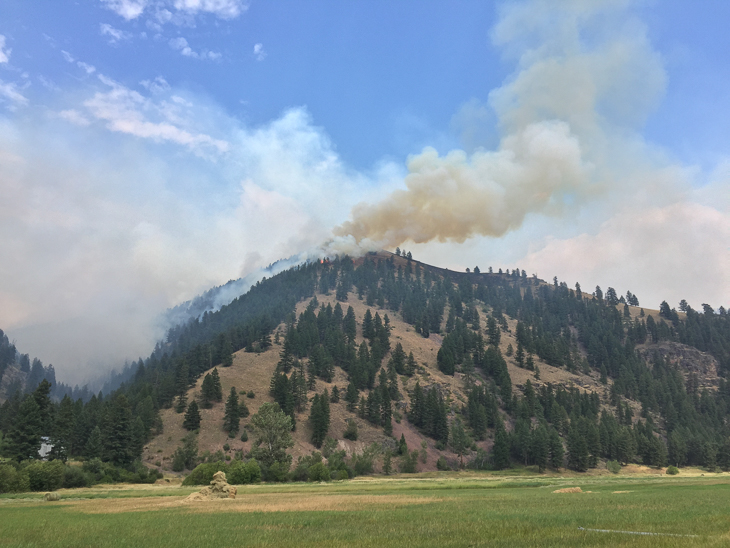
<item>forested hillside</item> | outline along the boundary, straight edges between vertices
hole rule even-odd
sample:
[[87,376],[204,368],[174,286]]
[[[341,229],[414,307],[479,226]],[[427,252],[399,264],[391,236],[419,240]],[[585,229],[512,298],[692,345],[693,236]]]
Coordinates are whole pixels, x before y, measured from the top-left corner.
[[[19,390],[0,407],[3,455],[17,462],[36,457],[41,437],[49,437],[55,447],[51,458],[96,458],[123,467],[132,467],[152,439],[162,439],[169,420],[177,414],[190,434],[165,464],[149,456],[145,463],[163,468],[191,469],[203,458],[226,466],[223,453],[199,457],[196,436],[204,409],[225,408],[223,419],[215,428],[223,439],[248,441],[249,432],[256,437],[234,454],[233,462],[255,458],[266,480],[306,479],[310,469],[329,476],[396,470],[407,472],[427,466],[489,468],[529,465],[584,471],[605,461],[730,469],[730,386],[725,379],[730,368],[730,323],[725,309],[695,311],[683,301],[678,312],[663,302],[657,311],[644,310],[631,292],[621,297],[612,287],[589,294],[554,279],[552,284],[526,276],[525,271],[456,273],[422,264],[403,254],[378,253],[356,260],[345,257],[299,265],[259,283],[228,305],[172,329],[147,360],[140,360],[131,381],[112,394],[50,402],[47,382],[25,397]],[[257,411],[249,415],[243,394],[222,391],[220,377],[234,364],[234,355],[274,356],[268,394],[257,393]],[[301,448],[304,441],[323,451],[301,459],[290,473],[290,430]],[[378,444],[355,449],[344,440],[357,440],[359,427],[379,431]],[[280,448],[267,452],[261,436],[278,425]],[[19,358],[5,337],[0,367]],[[335,431],[331,426],[332,404],[348,428]],[[420,447],[405,442],[411,431],[422,439]],[[440,458],[428,461],[427,449]],[[394,426],[403,436],[393,438]]]

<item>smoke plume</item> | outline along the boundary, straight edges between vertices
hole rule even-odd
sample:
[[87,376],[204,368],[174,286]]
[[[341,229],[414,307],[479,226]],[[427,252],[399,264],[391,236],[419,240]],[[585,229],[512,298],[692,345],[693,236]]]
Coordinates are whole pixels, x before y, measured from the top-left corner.
[[[499,88],[489,93],[489,105],[496,115],[501,136],[495,150],[478,150],[471,155],[456,150],[442,156],[430,148],[409,159],[404,189],[400,189],[375,204],[361,203],[353,208],[350,220],[334,229],[335,236],[351,236],[357,242],[372,240],[391,248],[406,242],[461,242],[476,236],[500,237],[521,227],[530,214],[558,216],[576,212],[587,200],[621,188],[642,171],[636,160],[646,151],[635,146],[636,130],[664,92],[665,76],[660,58],[651,48],[640,25],[629,24],[631,17],[626,11],[627,2],[567,1],[556,2],[536,1],[504,4],[497,24],[492,33],[493,42],[518,63],[515,73]],[[585,35],[592,29],[590,41]]]

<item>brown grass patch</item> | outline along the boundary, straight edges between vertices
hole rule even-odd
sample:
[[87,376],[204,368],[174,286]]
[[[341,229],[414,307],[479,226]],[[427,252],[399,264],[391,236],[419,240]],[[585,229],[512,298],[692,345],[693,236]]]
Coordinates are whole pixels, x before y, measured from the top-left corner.
[[621,494],[630,493],[633,491],[622,490],[624,491],[614,491],[613,494]]
[[185,508],[195,512],[288,512],[311,511],[351,511],[369,507],[392,508],[416,504],[426,504],[443,500],[438,498],[406,496],[402,495],[343,495],[289,494],[271,493],[233,499],[221,499],[206,501],[191,501],[181,497],[152,497],[125,499],[112,499],[71,502],[67,504],[80,512],[91,514],[103,514],[160,510],[174,508]]
[[559,489],[552,492],[554,493],[583,493],[582,489],[579,487],[569,487],[571,488],[567,488]]

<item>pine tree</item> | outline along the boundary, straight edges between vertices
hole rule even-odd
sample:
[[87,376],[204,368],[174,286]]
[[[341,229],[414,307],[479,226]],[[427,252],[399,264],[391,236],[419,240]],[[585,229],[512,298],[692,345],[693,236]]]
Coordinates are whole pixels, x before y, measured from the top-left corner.
[[211,374],[213,386],[214,401],[222,402],[223,398],[223,395],[221,383],[217,368],[214,368]]
[[187,410],[184,417],[183,427],[189,431],[196,430],[200,427],[201,419],[197,403],[194,399],[188,406]]
[[223,427],[224,431],[228,432],[229,436],[232,437],[238,432],[240,423],[239,404],[237,393],[235,387],[232,387],[228,398],[225,405],[225,411]]
[[555,428],[551,428],[548,441],[549,449],[549,459],[551,467],[557,470],[563,466],[564,452],[563,444],[557,431]]
[[36,400],[32,394],[25,397],[19,408],[15,423],[4,441],[4,453],[7,457],[19,461],[37,458],[41,443],[41,418],[40,409]]
[[212,407],[214,401],[216,401],[216,390],[214,381],[212,375],[209,373],[205,375],[201,388],[201,405],[204,409],[208,409]]
[[351,412],[355,412],[358,400],[358,391],[354,384],[351,381],[348,385],[345,397],[345,399],[347,402],[347,410]]
[[90,435],[84,449],[84,455],[87,459],[100,458],[102,455],[103,448],[101,431],[99,426],[95,426]]
[[508,468],[510,464],[509,457],[510,449],[508,436],[501,422],[497,426],[495,433],[494,444],[492,450],[492,459],[495,469],[500,470]]
[[107,460],[118,466],[124,466],[132,462],[134,455],[132,451],[132,419],[131,410],[126,396],[122,394],[115,397],[107,410],[102,431],[103,449],[103,454],[104,460]]
[[312,436],[311,440],[315,447],[320,448],[327,435],[329,428],[330,417],[329,410],[329,399],[326,389],[325,393],[321,395],[315,394],[311,407],[309,419],[312,430]]
[[469,449],[472,443],[467,434],[460,419],[457,416],[451,424],[450,443],[453,450],[460,458],[460,467],[464,468],[463,456]]

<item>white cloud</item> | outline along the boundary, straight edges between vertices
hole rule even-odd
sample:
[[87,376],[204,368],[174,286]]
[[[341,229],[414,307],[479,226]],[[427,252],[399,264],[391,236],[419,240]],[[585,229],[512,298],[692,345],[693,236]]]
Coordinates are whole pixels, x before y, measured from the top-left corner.
[[75,57],[65,50],[60,50],[64,58],[68,63],[73,64],[85,71],[87,75],[93,74],[97,70],[94,66],[85,62],[77,60]]
[[175,9],[195,15],[199,13],[208,13],[213,14],[223,19],[232,19],[237,17],[248,9],[247,2],[240,0],[174,0],[173,5]]
[[86,126],[90,125],[90,121],[79,112],[73,109],[69,109],[58,112],[58,117],[69,122],[78,126]]
[[77,66],[82,69],[88,74],[92,74],[97,70],[94,66],[84,62],[78,60],[77,65]]
[[127,21],[135,19],[143,13],[148,4],[148,0],[101,0],[102,2],[107,8],[116,13]]
[[93,97],[84,102],[84,106],[95,119],[105,121],[108,129],[159,142],[170,142],[185,146],[200,154],[214,153],[218,154],[226,152],[229,148],[229,143],[224,140],[218,139],[189,127],[181,127],[187,123],[184,112],[165,101],[157,103],[135,91],[131,90],[112,80],[100,75],[100,80],[111,89],[108,91],[95,93]]
[[0,64],[8,63],[12,49],[6,48],[6,38],[4,35],[0,35]]
[[254,57],[255,57],[257,61],[262,61],[266,58],[267,54],[265,50],[262,43],[258,43],[256,44],[255,44],[253,49]]
[[121,41],[132,39],[132,34],[115,28],[108,24],[102,23],[100,26],[100,31],[103,36],[109,36],[109,44],[116,44]]
[[171,48],[179,51],[184,56],[199,59],[217,60],[221,58],[221,54],[220,53],[207,50],[203,50],[200,52],[195,52],[189,45],[187,41],[184,37],[178,37],[170,40],[169,44]]
[[1,80],[0,81],[0,102],[8,102],[10,110],[20,106],[28,105],[28,99],[20,93],[16,84],[14,83],[7,83]]
[[154,94],[158,94],[169,91],[170,87],[167,81],[161,76],[157,76],[152,80],[144,80],[140,82],[140,85],[147,89]]
[[[158,23],[163,24],[170,21],[179,23],[185,21],[186,17],[195,17],[201,14],[210,14],[221,19],[233,19],[237,17],[248,9],[248,3],[242,0],[159,0],[155,2],[147,0],[100,0],[106,7],[128,21],[135,19],[143,15],[148,8],[154,9],[154,16]],[[175,13],[171,12],[168,7],[174,9]]]

